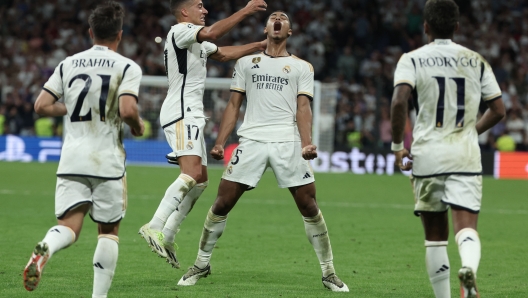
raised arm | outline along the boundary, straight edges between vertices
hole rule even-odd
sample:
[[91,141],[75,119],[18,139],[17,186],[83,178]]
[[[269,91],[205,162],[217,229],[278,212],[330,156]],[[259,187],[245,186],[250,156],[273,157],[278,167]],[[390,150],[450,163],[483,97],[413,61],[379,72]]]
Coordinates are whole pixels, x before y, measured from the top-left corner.
[[250,0],[246,6],[229,17],[225,19],[219,21],[210,26],[202,28],[199,33],[197,38],[199,42],[206,41],[214,41],[222,37],[228,32],[236,25],[248,16],[249,16],[259,11],[266,11],[267,3],[263,0]]
[[35,112],[41,116],[45,116],[54,117],[63,116],[67,114],[66,106],[61,102],[57,101],[57,99],[52,94],[45,90],[42,90],[37,99],[35,103]]
[[297,106],[296,117],[297,125],[301,139],[302,157],[306,160],[310,160],[316,158],[317,156],[316,146],[312,144],[312,140],[311,136],[312,130],[312,113],[310,105],[310,99],[305,95],[299,95],[297,98]]
[[[405,157],[412,158],[407,149],[403,147],[404,132],[407,119],[408,107],[408,101],[411,91],[411,87],[406,84],[396,85],[393,95],[391,110],[391,119],[393,146],[392,150],[395,152],[396,159],[395,164],[403,170],[410,170],[412,167],[412,163],[403,164],[403,158]],[[402,146],[399,148],[395,148],[395,146]]]
[[489,107],[477,123],[476,128],[479,135],[491,128],[499,122],[500,122],[505,115],[505,109],[504,104],[501,97],[494,100],[486,102]]
[[223,62],[227,61],[236,60],[242,57],[253,53],[259,51],[265,51],[267,44],[267,40],[265,40],[260,42],[256,42],[240,46],[233,46],[219,47],[217,52],[208,57],[212,58],[214,60]]
[[224,157],[224,146],[229,136],[233,130],[235,126],[238,119],[240,108],[244,99],[245,94],[233,91],[223,114],[219,130],[217,139],[215,145],[211,151],[212,157],[217,160],[222,160]]

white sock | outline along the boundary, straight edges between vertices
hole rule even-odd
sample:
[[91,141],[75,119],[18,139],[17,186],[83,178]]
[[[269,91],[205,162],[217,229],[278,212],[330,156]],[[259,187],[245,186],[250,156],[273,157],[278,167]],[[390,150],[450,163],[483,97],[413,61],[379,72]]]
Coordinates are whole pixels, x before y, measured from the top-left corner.
[[448,241],[429,241],[425,240],[426,254],[426,269],[428,273],[430,281],[434,291],[436,298],[451,298],[450,283],[450,267],[447,249]]
[[199,268],[205,268],[209,264],[214,247],[216,243],[222,234],[226,226],[227,216],[221,216],[215,215],[210,209],[205,221],[200,243],[198,255],[194,265]]
[[202,183],[196,184],[187,194],[184,199],[178,207],[169,217],[162,231],[164,235],[164,241],[168,243],[172,243],[179,228],[181,224],[192,209],[195,203],[204,191],[208,185],[208,181]]
[[459,248],[459,253],[461,258],[461,262],[463,267],[468,267],[472,269],[476,278],[481,256],[481,245],[478,233],[474,229],[470,228],[466,228],[461,230],[457,233],[455,238]]
[[98,235],[98,243],[93,258],[94,274],[93,293],[92,298],[106,298],[112,282],[117,263],[118,255],[118,246],[119,240],[118,236],[106,234]]
[[196,182],[193,178],[185,174],[180,174],[178,178],[170,185],[166,191],[165,195],[161,202],[150,223],[149,227],[154,230],[158,231],[162,230],[169,216],[176,210],[183,199],[187,194],[191,188],[193,188]]
[[322,270],[323,278],[335,273],[333,262],[333,257],[332,250],[327,228],[324,219],[320,210],[319,209],[319,213],[314,217],[303,217],[306,234],[315,251],[319,261]]
[[46,243],[49,247],[50,257],[56,252],[67,247],[75,242],[76,236],[72,229],[68,227],[62,225],[58,225],[51,228],[47,233],[45,237],[42,241]]

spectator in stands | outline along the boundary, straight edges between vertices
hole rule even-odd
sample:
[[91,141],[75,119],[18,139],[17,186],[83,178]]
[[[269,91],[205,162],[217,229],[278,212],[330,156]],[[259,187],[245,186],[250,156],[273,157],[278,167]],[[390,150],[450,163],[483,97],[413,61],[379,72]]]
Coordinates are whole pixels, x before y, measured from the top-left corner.
[[515,144],[515,150],[520,151],[525,151],[526,149],[525,143],[526,139],[525,124],[521,117],[521,111],[517,108],[509,111],[509,116],[506,122],[506,128],[510,137],[514,140]]

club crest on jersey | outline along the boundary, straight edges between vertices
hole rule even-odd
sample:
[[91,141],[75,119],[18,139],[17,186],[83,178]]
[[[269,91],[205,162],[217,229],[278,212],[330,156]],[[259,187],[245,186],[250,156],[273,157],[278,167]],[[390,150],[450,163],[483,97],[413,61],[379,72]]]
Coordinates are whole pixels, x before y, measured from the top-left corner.
[[252,63],[257,64],[261,61],[261,57],[256,57],[252,59]]
[[194,147],[193,143],[190,141],[189,141],[186,147],[188,151],[189,150],[192,150]]
[[229,166],[226,170],[226,172],[228,175],[232,174],[233,171],[232,166]]
[[289,74],[291,71],[291,67],[287,65],[287,66],[284,67],[283,70],[284,73]]

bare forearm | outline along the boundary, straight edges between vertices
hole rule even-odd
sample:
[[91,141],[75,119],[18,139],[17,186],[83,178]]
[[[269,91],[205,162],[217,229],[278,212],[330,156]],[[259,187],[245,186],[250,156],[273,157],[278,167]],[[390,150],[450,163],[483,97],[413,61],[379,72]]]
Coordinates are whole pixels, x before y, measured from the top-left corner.
[[503,117],[503,115],[497,113],[490,109],[488,109],[477,123],[476,126],[477,131],[479,135],[491,128],[499,122],[500,122]]
[[224,146],[229,136],[233,130],[236,124],[238,117],[239,113],[239,109],[238,109],[231,105],[228,105],[225,110],[221,121],[218,136],[216,140],[215,144]]
[[228,61],[235,60],[258,51],[261,50],[261,42],[256,42],[240,46],[231,46],[221,47],[217,53],[212,55],[211,58],[223,62]]
[[229,17],[221,20],[208,27],[205,27],[199,34],[199,41],[213,41],[219,39],[227,33],[236,25],[249,15],[246,8],[245,8],[238,11]]
[[404,131],[407,119],[407,109],[408,109],[406,100],[399,101],[393,101],[391,112],[391,116],[392,136],[393,142],[398,144],[402,142],[404,135]]
[[61,102],[54,102],[56,103],[50,105],[44,106],[39,106],[37,105],[35,109],[38,114],[42,116],[55,117],[63,116],[67,114],[66,106]]
[[301,144],[302,148],[312,144],[312,139],[311,135],[312,131],[312,116],[311,109],[303,108],[297,110],[296,118],[297,122],[297,125],[299,132],[301,140]]

